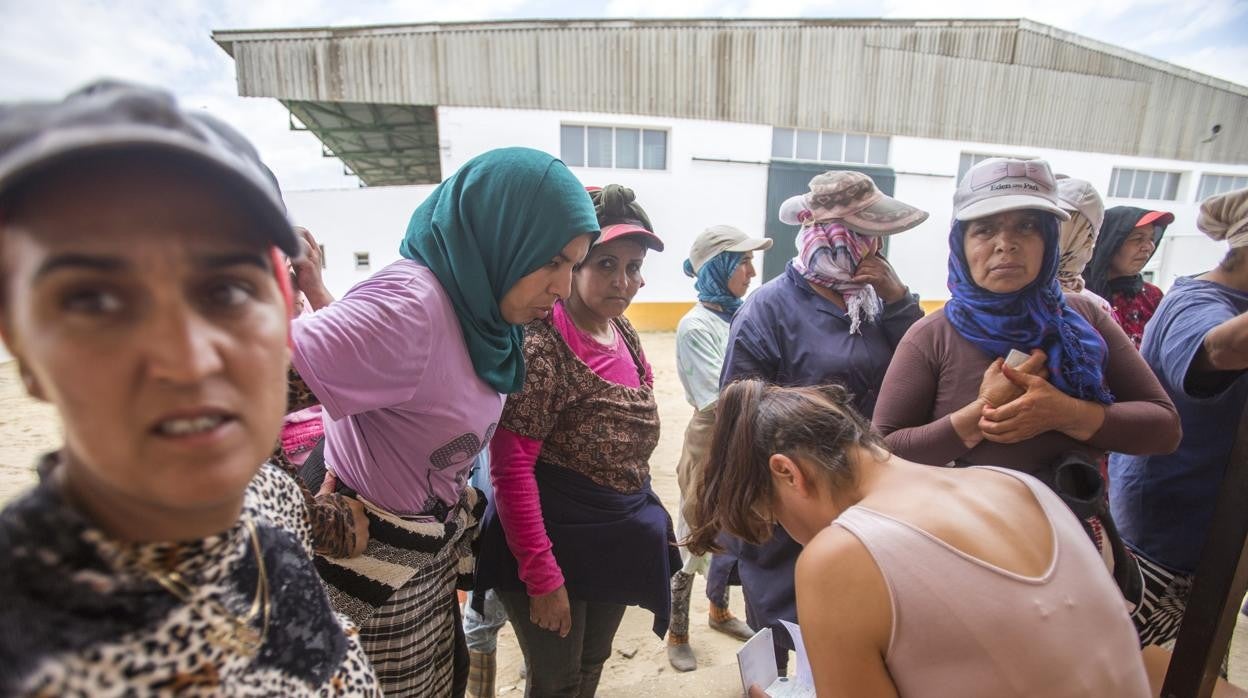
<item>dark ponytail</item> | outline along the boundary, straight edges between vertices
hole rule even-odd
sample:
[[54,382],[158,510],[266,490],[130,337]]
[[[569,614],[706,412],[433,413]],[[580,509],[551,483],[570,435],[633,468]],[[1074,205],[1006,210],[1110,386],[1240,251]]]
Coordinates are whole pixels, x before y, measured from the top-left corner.
[[773,454],[787,455],[806,469],[814,466],[817,470],[806,474],[825,477],[835,488],[852,486],[855,476],[850,455],[853,446],[885,452],[884,442],[852,405],[850,394],[840,385],[783,389],[751,378],[733,383],[721,392],[710,453],[695,484],[692,531],[685,543],[694,555],[718,549],[714,540],[722,531],[757,545],[772,536],[773,520],[758,513],[758,509],[768,512],[774,496],[769,461]]
[[686,544],[694,555],[717,549],[714,541],[721,529],[745,539],[765,539],[770,533],[770,524],[755,514],[752,507],[755,502],[770,500],[771,489],[770,476],[767,467],[759,467],[764,449],[755,436],[755,417],[766,386],[761,380],[736,381],[722,391],[716,406],[716,419],[710,452],[694,487],[695,504],[692,510],[691,533]]
[[644,209],[637,203],[633,190],[618,184],[609,184],[599,190],[591,191],[590,196],[593,203],[599,225],[603,227],[610,225],[624,223],[635,223],[653,233],[654,229]]

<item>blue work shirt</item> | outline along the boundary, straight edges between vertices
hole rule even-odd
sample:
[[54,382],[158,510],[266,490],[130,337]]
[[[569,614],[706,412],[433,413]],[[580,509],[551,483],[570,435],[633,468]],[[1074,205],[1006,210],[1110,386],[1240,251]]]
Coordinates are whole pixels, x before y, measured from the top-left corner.
[[1248,294],[1208,281],[1180,277],[1161,303],[1146,329],[1140,351],[1179,412],[1183,437],[1179,447],[1173,454],[1146,456],[1111,455],[1109,467],[1111,513],[1125,542],[1149,559],[1182,573],[1194,573],[1211,527],[1213,511],[1227,466],[1240,419],[1248,399],[1248,371],[1224,371],[1202,384],[1192,380],[1189,372],[1210,330],[1248,310]]
[[896,347],[909,328],[924,315],[916,294],[909,294],[892,304],[886,304],[874,323],[863,322],[858,335],[849,334],[850,318],[844,310],[812,289],[808,281],[795,270],[790,261],[783,274],[770,281],[749,296],[733,320],[726,357],[721,374],[721,388],[734,380],[756,377],[781,386],[808,386],[837,382],[853,393],[855,406],[867,420],[871,418],[881,384]]

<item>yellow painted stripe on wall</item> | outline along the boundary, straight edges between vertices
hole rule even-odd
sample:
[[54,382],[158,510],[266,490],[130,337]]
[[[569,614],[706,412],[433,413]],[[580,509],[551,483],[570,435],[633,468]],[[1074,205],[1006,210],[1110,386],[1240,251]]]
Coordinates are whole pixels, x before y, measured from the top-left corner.
[[[653,331],[675,331],[680,320],[693,306],[693,302],[641,302],[631,304],[625,315],[638,331],[648,332]],[[926,313],[930,313],[944,306],[946,300],[921,300],[920,304]]]
[[624,314],[638,331],[675,331],[680,320],[693,306],[694,302],[642,302],[631,304]]

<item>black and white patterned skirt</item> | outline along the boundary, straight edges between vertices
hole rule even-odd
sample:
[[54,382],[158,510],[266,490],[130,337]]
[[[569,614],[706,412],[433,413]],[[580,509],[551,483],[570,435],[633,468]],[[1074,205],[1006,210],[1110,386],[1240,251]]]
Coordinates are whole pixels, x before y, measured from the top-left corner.
[[336,609],[351,618],[360,629],[362,645],[387,696],[449,696],[468,676],[455,589],[470,587],[474,564],[472,544],[486,502],[480,491],[469,487],[445,523],[411,521],[390,513],[360,498],[369,515],[369,542],[363,556],[347,559],[317,557],[316,563]]

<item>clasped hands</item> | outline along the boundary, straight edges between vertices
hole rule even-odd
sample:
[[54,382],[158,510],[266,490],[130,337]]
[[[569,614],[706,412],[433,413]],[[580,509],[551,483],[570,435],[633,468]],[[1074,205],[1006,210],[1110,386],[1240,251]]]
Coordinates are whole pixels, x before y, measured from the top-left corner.
[[1033,349],[1027,360],[1014,369],[1007,365],[1003,358],[998,358],[985,370],[977,400],[983,405],[977,426],[984,439],[998,443],[1009,444],[1021,442],[1048,431],[1065,431],[1078,412],[1074,399],[1059,390],[1048,381],[1047,356],[1041,349]]

